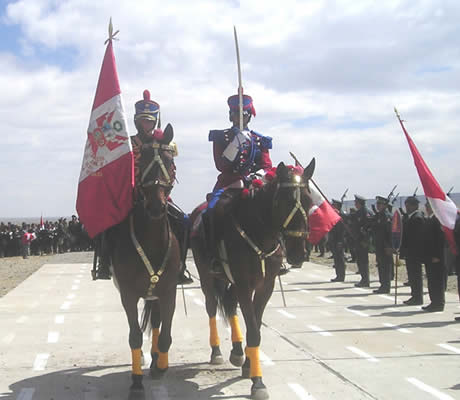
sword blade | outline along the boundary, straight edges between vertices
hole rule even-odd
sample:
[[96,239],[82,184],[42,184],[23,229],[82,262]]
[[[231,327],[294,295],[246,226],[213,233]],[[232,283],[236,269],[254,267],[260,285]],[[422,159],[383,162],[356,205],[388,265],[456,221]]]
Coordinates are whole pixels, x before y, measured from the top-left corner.
[[241,68],[240,57],[238,41],[236,26],[234,26],[234,36],[236,52],[237,61],[238,75],[238,85],[239,107],[239,126],[240,130],[243,130],[243,94],[242,79]]

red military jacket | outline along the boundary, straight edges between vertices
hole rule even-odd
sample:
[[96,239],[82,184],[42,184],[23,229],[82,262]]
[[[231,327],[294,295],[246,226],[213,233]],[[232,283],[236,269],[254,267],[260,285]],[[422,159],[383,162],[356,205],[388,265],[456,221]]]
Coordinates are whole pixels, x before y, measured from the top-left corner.
[[[242,186],[242,182],[248,175],[261,169],[267,170],[272,167],[269,151],[272,147],[272,138],[264,136],[254,131],[246,131],[243,137],[237,127],[225,130],[212,130],[209,134],[209,141],[213,141],[213,151],[215,166],[221,172],[218,177],[214,190],[224,188],[240,181]],[[238,138],[234,138],[239,134]]]

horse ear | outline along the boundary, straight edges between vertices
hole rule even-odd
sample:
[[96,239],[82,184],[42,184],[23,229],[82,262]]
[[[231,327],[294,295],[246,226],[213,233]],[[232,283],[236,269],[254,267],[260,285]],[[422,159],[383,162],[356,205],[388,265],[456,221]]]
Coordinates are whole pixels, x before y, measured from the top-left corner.
[[169,123],[168,123],[164,130],[163,134],[163,138],[161,142],[164,144],[169,144],[172,140],[174,136],[174,133],[172,125]]
[[312,158],[312,159],[308,166],[304,169],[303,176],[304,180],[307,181],[312,178],[315,169],[315,165],[316,163],[315,158]]
[[289,170],[288,169],[283,162],[280,162],[277,167],[276,174],[281,180],[289,178],[288,177]]

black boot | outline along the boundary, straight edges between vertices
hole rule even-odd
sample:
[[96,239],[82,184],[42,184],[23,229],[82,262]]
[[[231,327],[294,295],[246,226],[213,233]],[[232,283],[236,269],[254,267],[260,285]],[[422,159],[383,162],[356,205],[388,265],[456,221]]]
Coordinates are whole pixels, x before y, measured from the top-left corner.
[[99,263],[97,267],[96,275],[96,279],[109,280],[111,279],[111,274],[110,267],[111,263],[110,256],[110,249],[108,241],[105,232],[103,232],[98,243],[99,248],[97,252],[99,256]]
[[96,279],[109,280],[111,279],[111,274],[109,265],[101,260],[97,270],[96,275]]

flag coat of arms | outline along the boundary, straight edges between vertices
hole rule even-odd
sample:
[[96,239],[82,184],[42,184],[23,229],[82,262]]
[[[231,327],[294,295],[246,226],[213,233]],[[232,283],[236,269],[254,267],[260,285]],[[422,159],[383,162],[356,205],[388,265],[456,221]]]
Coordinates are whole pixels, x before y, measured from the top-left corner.
[[126,120],[113,50],[111,36],[107,45],[100,73],[90,119],[79,181],[76,208],[82,222],[89,235],[93,237],[126,218],[133,205],[134,170],[132,149],[129,137]]

